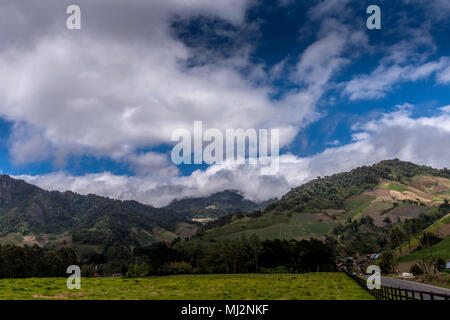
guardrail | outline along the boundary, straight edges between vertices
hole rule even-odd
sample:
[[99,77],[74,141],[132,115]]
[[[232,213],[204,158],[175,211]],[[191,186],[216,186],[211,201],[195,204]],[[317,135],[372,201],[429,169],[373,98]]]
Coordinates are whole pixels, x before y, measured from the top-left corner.
[[367,291],[377,299],[382,300],[446,300],[450,300],[450,295],[443,294],[439,293],[435,293],[430,291],[419,291],[410,289],[389,287],[381,284],[380,289],[367,289],[367,280],[356,275],[350,274],[346,272],[347,275],[354,280],[363,288]]

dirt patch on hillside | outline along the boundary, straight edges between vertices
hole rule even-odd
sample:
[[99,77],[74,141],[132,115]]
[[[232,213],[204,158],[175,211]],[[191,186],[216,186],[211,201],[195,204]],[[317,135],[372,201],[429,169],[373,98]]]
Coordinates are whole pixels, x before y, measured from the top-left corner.
[[[417,193],[411,191],[407,191],[401,192],[393,190],[389,190],[389,194],[390,193],[392,198],[397,201],[407,200],[418,201],[425,203],[429,203],[431,202],[433,198],[429,195],[425,194],[427,193],[420,192],[420,195]],[[425,195],[427,196],[425,198],[424,194]]]
[[327,210],[322,210],[326,213],[331,216],[336,215],[338,215],[347,211],[343,210],[335,209],[325,209]]
[[381,215],[379,210],[378,210],[373,206],[371,206],[363,212],[362,217],[369,216],[374,220],[374,224],[377,226],[384,226],[385,224],[382,220],[386,218],[385,217]]
[[178,225],[178,228],[182,230],[180,231],[179,232],[179,236],[182,238],[190,237],[194,235],[197,232],[198,228],[197,226],[189,224],[184,222],[180,222]]
[[31,246],[38,245],[40,247],[42,247],[42,244],[37,240],[35,236],[30,235],[28,236],[24,236],[23,239],[23,245]]
[[389,192],[389,190],[381,189],[374,189],[376,190],[371,190],[363,192],[361,195],[375,197],[375,199],[371,201],[373,202],[391,201],[393,200],[391,195]]
[[400,273],[407,272],[409,272],[410,268],[414,265],[419,263],[421,261],[419,260],[412,260],[414,261],[410,261],[401,263],[398,264],[397,268]]
[[334,222],[336,221],[329,216],[324,214],[318,213],[320,214],[315,214],[314,216],[319,219],[325,222]]
[[395,208],[388,212],[382,215],[382,211],[389,208],[381,209],[377,209],[375,205],[372,205],[363,212],[362,217],[366,216],[370,216],[374,221],[374,225],[382,227],[388,225],[384,221],[388,216],[392,223],[397,223],[398,219],[403,222],[407,219],[418,217],[422,213],[426,211],[428,207],[422,206],[417,206],[399,207]]
[[399,207],[391,211],[388,215],[390,215],[396,217],[398,216],[410,219],[413,218],[418,217],[420,214],[425,212],[428,208],[429,207],[421,206],[409,206],[407,207]]
[[450,224],[446,224],[441,226],[434,232],[434,233],[440,237],[441,238],[442,238],[446,237],[450,235]]
[[421,177],[414,182],[413,185],[419,188],[424,188],[432,191],[438,193],[450,190],[450,179],[448,179],[443,177],[439,177],[423,176],[425,177]]

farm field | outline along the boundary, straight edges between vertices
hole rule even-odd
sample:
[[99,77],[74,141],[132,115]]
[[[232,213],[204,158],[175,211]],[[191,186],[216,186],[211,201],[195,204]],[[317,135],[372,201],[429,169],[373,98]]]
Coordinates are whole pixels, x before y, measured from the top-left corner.
[[81,290],[67,290],[65,278],[0,279],[0,299],[4,300],[57,299],[131,300],[240,300],[248,299],[253,300],[275,300],[279,299],[298,300],[371,300],[375,299],[355,282],[342,273],[309,273],[305,274],[247,274],[225,275],[188,275],[142,278],[137,279],[129,278],[81,278]]
[[321,214],[299,213],[290,214],[284,213],[279,215],[267,214],[257,218],[251,218],[247,217],[233,222],[222,227],[208,230],[203,237],[205,240],[216,239],[220,240],[227,239],[235,239],[244,236],[250,237],[252,235],[256,235],[262,239],[294,239],[299,240],[313,238],[319,238],[331,233],[336,222],[330,218]]

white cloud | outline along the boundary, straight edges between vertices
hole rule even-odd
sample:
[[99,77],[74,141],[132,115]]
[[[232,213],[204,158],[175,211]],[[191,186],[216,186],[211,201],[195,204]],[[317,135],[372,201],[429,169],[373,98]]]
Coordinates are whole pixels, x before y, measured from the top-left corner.
[[[304,90],[295,90],[277,101],[270,100],[271,86],[257,86],[236,69],[246,66],[252,74],[261,74],[261,67],[250,64],[246,55],[238,50],[232,57],[186,69],[184,63],[198,53],[185,46],[170,30],[170,17],[175,15],[190,16],[201,14],[217,16],[235,23],[243,23],[244,11],[250,1],[215,1],[197,0],[187,4],[183,1],[156,1],[146,5],[137,0],[122,8],[117,1],[105,3],[79,2],[85,18],[94,13],[99,16],[93,21],[87,20],[78,34],[64,29],[49,26],[34,30],[30,24],[28,31],[36,35],[33,44],[25,49],[22,45],[12,45],[0,48],[0,116],[21,126],[14,126],[10,139],[11,155],[15,164],[23,164],[52,158],[57,165],[64,165],[64,159],[69,155],[108,156],[115,160],[126,158],[138,149],[170,143],[171,132],[179,128],[191,129],[195,120],[202,120],[206,127],[220,128],[279,128],[281,133],[280,145],[288,145],[302,127],[317,118],[315,107],[323,92],[323,87],[345,60],[340,57],[348,40],[348,32],[341,38],[336,32],[321,37],[306,50],[298,67],[299,76],[308,73],[307,81],[310,86]],[[4,4],[3,9],[21,13],[25,24],[33,15],[20,2]],[[322,59],[316,67],[314,53],[325,53],[335,45],[339,46],[328,59]],[[106,12],[118,18],[114,25],[107,19]],[[25,34],[26,28],[16,22],[18,32]],[[131,13],[135,20],[120,24]],[[43,9],[36,7],[36,18]],[[103,3],[106,13],[99,11]],[[146,10],[145,22],[141,12]],[[117,29],[122,24],[125,30]],[[136,26],[137,21],[145,24]]]
[[450,57],[442,57],[436,61],[432,61],[418,65],[401,65],[395,64],[390,66],[383,64],[379,65],[371,74],[357,76],[345,84],[343,92],[346,95],[352,100],[375,99],[384,97],[396,84],[427,79],[435,73],[438,82],[444,84],[450,82]]
[[[435,117],[414,119],[405,107],[378,120],[357,126],[353,143],[328,149],[312,157],[302,158],[287,153],[280,158],[280,173],[275,176],[260,176],[260,167],[231,164],[215,165],[186,177],[180,176],[177,168],[170,163],[167,155],[152,152],[142,153],[136,151],[170,142],[171,132],[179,128],[192,129],[194,120],[202,120],[206,128],[281,128],[281,146],[287,146],[300,130],[320,116],[316,106],[328,88],[334,76],[365,48],[369,50],[367,37],[363,31],[355,32],[342,22],[339,9],[347,0],[322,1],[307,13],[311,19],[319,19],[321,27],[316,40],[305,49],[291,73],[291,79],[304,89],[292,90],[280,100],[269,99],[274,89],[261,79],[279,76],[289,68],[283,62],[266,74],[264,66],[252,64],[248,58],[252,48],[236,48],[231,57],[210,60],[202,56],[202,64],[190,68],[185,65],[203,52],[188,47],[174,35],[171,25],[172,18],[185,19],[202,15],[224,19],[236,26],[245,24],[245,11],[253,1],[231,0],[164,0],[152,1],[130,0],[125,7],[120,0],[79,0],[85,20],[81,32],[65,31],[64,2],[55,0],[37,4],[22,0],[3,0],[0,6],[0,30],[11,30],[0,40],[0,116],[14,123],[8,149],[16,164],[52,159],[61,166],[68,155],[107,156],[130,167],[137,176],[115,175],[109,172],[72,176],[62,171],[40,176],[21,176],[26,180],[48,189],[71,190],[86,194],[93,193],[123,199],[134,199],[159,206],[166,204],[176,197],[201,196],[226,189],[239,189],[251,200],[264,200],[284,194],[290,188],[316,177],[330,174],[394,157],[439,167],[447,166],[450,148],[442,148],[450,142],[448,106],[443,108],[444,113]],[[450,82],[450,57],[428,61],[435,48],[427,28],[410,34],[412,41],[406,40],[385,49],[386,55],[371,74],[357,76],[345,84],[344,91],[352,100],[383,97],[397,83],[425,79],[433,75],[440,84]],[[243,67],[248,71],[248,77],[239,72]],[[427,47],[426,53],[417,49]]]
[[175,198],[199,196],[205,196],[211,193],[228,189],[241,190],[248,199],[260,201],[283,195],[293,186],[297,186],[319,176],[324,176],[348,170],[363,165],[369,165],[386,159],[399,158],[403,160],[432,166],[438,168],[448,167],[448,160],[450,156],[450,114],[445,112],[437,116],[416,118],[411,117],[412,106],[407,104],[392,113],[383,115],[380,119],[361,124],[355,128],[354,141],[346,145],[330,148],[312,157],[302,158],[288,154],[280,156],[280,170],[277,176],[262,176],[258,166],[240,165],[229,163],[214,165],[203,171],[197,171],[186,177],[171,175],[164,177],[134,177],[113,175],[109,173],[93,174],[77,177],[68,175],[62,172],[39,176],[20,176],[18,177],[47,189],[64,190],[68,189],[83,193],[93,193],[123,199],[133,199],[158,206],[163,206]]
[[325,16],[330,15],[347,15],[350,10],[346,6],[351,0],[323,0],[318,2],[315,6],[308,10],[308,14],[311,19],[316,20],[321,19]]
[[[23,36],[26,30],[34,34],[33,43],[25,48],[23,44],[0,47],[0,116],[19,125],[14,126],[9,142],[12,159],[16,165],[51,159],[63,168],[65,158],[70,155],[108,156],[115,160],[128,159],[138,149],[173,143],[170,139],[171,133],[178,128],[192,129],[194,120],[202,120],[205,126],[222,129],[231,128],[279,128],[281,147],[289,144],[301,128],[319,117],[315,107],[326,89],[328,81],[349,61],[342,57],[351,47],[364,43],[364,37],[356,37],[343,25],[332,19],[324,20],[318,39],[308,47],[301,56],[295,72],[297,81],[307,83],[306,89],[289,91],[281,100],[274,101],[269,97],[273,89],[268,85],[254,85],[252,78],[264,78],[262,67],[248,62],[248,48],[236,51],[234,56],[189,68],[184,63],[199,53],[189,48],[176,38],[170,28],[171,16],[188,17],[201,14],[220,17],[236,24],[243,23],[245,10],[251,1],[218,1],[196,0],[188,4],[182,0],[154,1],[149,4],[135,0],[123,7],[119,1],[103,2],[80,2],[84,18],[95,13],[96,20],[86,20],[78,33],[65,30],[65,24],[56,29],[57,19],[45,27],[33,29],[30,21],[44,10],[54,11],[53,6],[36,7],[36,16],[24,9],[24,2],[9,2],[1,8],[21,14],[25,27],[17,22],[10,21]],[[238,69],[245,66],[249,70],[247,79]],[[117,18],[113,24],[108,14]],[[133,20],[125,19],[132,14]]]

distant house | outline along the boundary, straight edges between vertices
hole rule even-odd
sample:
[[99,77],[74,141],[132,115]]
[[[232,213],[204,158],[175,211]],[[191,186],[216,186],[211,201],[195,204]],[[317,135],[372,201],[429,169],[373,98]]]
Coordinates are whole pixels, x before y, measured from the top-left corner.
[[373,260],[378,260],[380,258],[381,254],[377,253],[379,254],[369,254],[367,255],[368,259]]

